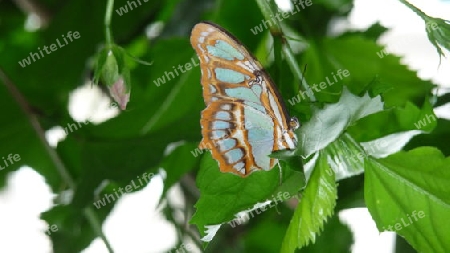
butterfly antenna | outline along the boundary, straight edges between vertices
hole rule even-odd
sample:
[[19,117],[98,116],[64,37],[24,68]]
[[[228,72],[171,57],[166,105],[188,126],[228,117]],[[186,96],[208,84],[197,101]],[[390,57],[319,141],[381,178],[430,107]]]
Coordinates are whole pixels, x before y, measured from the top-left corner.
[[[302,83],[306,72],[307,66],[307,64],[305,64],[305,66],[302,72],[302,77],[301,75],[302,80],[301,78],[299,86],[299,91],[301,91]],[[290,107],[289,106],[288,111],[289,115],[291,115]]]
[[299,84],[300,88],[299,86],[300,89],[302,85],[301,85],[304,80],[306,71],[307,69],[307,64],[305,64],[305,66],[302,72],[302,76],[300,82],[301,80],[300,86]]

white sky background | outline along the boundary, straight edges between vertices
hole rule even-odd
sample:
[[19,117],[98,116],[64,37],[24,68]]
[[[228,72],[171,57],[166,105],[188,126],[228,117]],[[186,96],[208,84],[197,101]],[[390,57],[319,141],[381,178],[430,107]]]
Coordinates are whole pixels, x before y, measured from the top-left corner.
[[[348,20],[339,22],[336,26],[337,30],[350,27],[363,30],[378,20],[382,25],[392,29],[382,37],[380,42],[387,45],[388,52],[404,56],[402,61],[413,69],[417,70],[421,78],[430,79],[439,84],[450,87],[450,61],[443,57],[439,68],[439,59],[436,51],[426,37],[424,22],[414,13],[396,0],[356,0],[354,9]],[[42,253],[47,253],[51,252],[50,242],[44,233],[47,228],[46,224],[39,219],[39,214],[51,207],[52,194],[40,175],[25,167],[10,176],[7,189],[0,193],[0,253],[21,253],[25,252]],[[127,195],[121,199],[103,226],[106,235],[109,239],[117,253],[153,253],[164,252],[176,243],[175,238],[175,229],[154,210],[162,188],[162,178],[157,177],[142,191]],[[339,214],[344,223],[349,223],[352,230],[356,232],[356,242],[353,246],[353,253],[382,252],[392,252],[393,237],[391,233],[384,233],[380,236],[366,208],[347,210]],[[450,3],[441,2],[436,0],[421,1],[417,0],[409,1],[431,16],[450,19]],[[100,103],[98,98],[87,99],[88,94],[85,89],[79,92],[84,93],[81,100],[73,98],[84,105],[89,104],[85,109],[90,110]],[[107,251],[101,241],[97,239],[83,253],[102,253]],[[82,121],[96,116],[88,116],[91,111],[77,112],[76,119]],[[171,194],[176,199],[179,195],[179,189],[175,188]]]

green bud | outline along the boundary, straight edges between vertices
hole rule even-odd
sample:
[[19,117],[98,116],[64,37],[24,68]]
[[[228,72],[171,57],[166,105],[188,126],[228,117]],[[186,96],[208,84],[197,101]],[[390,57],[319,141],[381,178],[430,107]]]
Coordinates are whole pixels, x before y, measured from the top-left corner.
[[119,107],[123,110],[125,109],[130,97],[131,84],[130,79],[129,69],[126,64],[125,59],[126,54],[124,50],[120,47],[113,44],[112,46],[105,48],[99,53],[98,57],[95,71],[94,76],[94,83],[96,83],[100,80],[108,87],[111,97],[118,103]]

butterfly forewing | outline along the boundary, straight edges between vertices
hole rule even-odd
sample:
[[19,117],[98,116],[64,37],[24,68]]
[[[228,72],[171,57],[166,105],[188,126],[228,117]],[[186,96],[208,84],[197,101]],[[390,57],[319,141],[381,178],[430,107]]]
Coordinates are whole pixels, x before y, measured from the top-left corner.
[[256,61],[249,60],[247,51],[223,31],[219,28],[207,23],[199,23],[193,28],[191,38],[191,43],[198,55],[200,59],[202,74],[201,82],[204,88],[204,98],[207,105],[211,102],[220,98],[227,97],[224,89],[224,85],[220,85],[219,90],[214,87],[220,84],[224,84],[230,86],[243,86],[248,88],[244,81],[256,78],[254,72],[262,68]]
[[199,147],[211,149],[213,156],[219,163],[222,172],[232,172],[241,176],[246,176],[256,170],[270,170],[276,161],[267,156],[274,151],[295,148],[297,140],[280,97],[271,80],[259,63],[232,35],[216,25],[208,23],[199,23],[192,29],[191,42],[199,57],[202,76],[203,95],[207,107],[202,113],[201,123],[203,139]]

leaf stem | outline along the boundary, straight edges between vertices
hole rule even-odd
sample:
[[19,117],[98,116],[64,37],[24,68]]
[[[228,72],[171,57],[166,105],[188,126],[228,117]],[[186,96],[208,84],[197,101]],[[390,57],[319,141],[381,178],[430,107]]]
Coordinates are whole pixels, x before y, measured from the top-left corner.
[[93,209],[89,207],[88,207],[83,210],[86,218],[89,222],[91,226],[96,233],[101,239],[104,243],[109,253],[113,253],[114,251],[105,235],[102,230],[102,225],[95,213]]
[[112,38],[111,31],[110,27],[112,14],[113,12],[114,0],[108,0],[106,8],[104,24],[105,26],[105,34],[107,46],[109,46],[113,44],[113,40]]
[[[271,18],[277,15],[274,11],[270,4],[267,0],[256,0],[257,3],[263,15],[266,20],[275,20],[275,22],[269,22],[269,29],[272,36],[274,40],[278,39],[281,41],[283,53],[288,64],[295,77],[301,81],[302,88],[306,91],[311,90],[308,84],[304,78],[293,52],[289,45],[289,44],[284,35],[281,28],[281,23],[276,19]],[[312,103],[316,101],[316,99],[314,95],[313,92],[306,92],[306,93]]]

